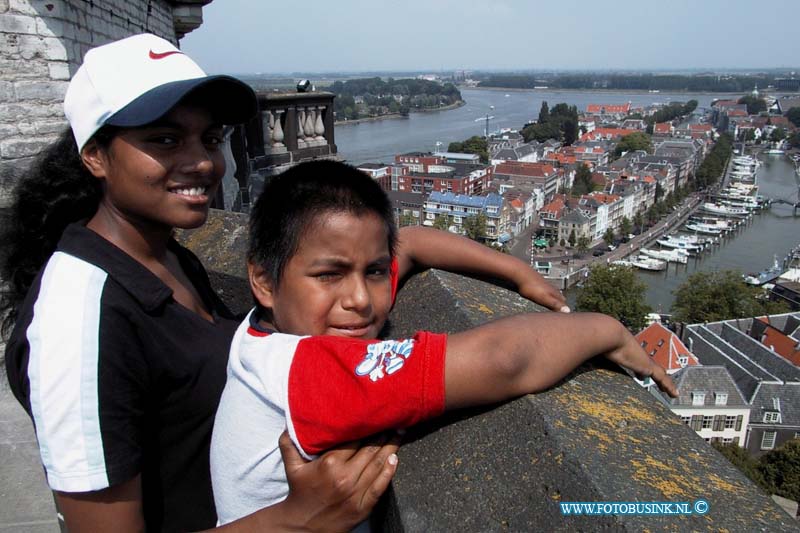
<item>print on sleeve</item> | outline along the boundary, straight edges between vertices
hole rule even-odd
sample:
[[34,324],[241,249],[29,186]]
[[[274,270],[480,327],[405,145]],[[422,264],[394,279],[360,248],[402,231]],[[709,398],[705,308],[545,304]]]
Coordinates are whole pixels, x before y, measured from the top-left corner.
[[367,345],[367,353],[361,363],[359,363],[355,370],[356,375],[361,376],[369,375],[371,381],[376,381],[382,378],[387,374],[392,374],[402,368],[405,360],[410,356],[414,346],[414,339],[408,339],[400,341],[389,340]]

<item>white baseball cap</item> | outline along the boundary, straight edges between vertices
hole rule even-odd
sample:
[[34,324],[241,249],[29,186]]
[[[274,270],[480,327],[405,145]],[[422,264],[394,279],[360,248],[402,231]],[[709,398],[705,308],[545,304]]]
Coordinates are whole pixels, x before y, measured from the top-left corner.
[[167,40],[151,34],[139,34],[91,49],[86,54],[83,62],[69,84],[64,101],[64,110],[79,149],[105,124],[129,128],[145,125],[163,116],[188,94],[201,88],[209,93],[209,101],[214,102],[214,115],[222,124],[236,124],[244,122],[253,117],[257,110],[256,95],[246,83],[229,76],[208,76],[196,63]]

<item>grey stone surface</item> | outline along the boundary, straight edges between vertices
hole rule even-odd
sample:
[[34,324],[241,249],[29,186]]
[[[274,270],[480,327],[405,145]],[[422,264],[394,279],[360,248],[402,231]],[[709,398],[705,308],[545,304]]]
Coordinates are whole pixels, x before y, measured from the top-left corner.
[[[6,533],[41,532],[54,533],[60,531],[57,521],[52,495],[46,484],[31,420],[10,392],[4,371],[0,371],[0,481],[0,532]],[[0,353],[4,352],[5,346],[0,344]]]

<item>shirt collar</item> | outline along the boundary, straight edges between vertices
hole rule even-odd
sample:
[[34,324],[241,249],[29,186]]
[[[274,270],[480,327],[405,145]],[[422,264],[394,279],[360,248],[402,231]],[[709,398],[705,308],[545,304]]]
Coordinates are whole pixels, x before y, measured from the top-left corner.
[[[172,295],[173,291],[154,274],[128,254],[81,223],[73,223],[66,228],[58,245],[58,250],[69,254],[91,263],[102,269],[122,287],[134,297],[146,311],[152,311],[163,305]],[[168,247],[182,259],[183,250],[172,238]]]

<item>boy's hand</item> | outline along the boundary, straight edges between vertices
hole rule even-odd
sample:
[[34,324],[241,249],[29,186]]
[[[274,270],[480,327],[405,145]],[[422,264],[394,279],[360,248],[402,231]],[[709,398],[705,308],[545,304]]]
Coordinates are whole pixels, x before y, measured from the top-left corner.
[[623,337],[619,348],[613,350],[605,355],[608,359],[632,371],[638,379],[643,379],[650,376],[660,389],[673,397],[677,397],[678,393],[677,389],[671,378],[662,367],[655,363],[651,357],[646,354],[635,338],[627,330],[623,329],[622,333]]
[[570,308],[566,304],[566,300],[562,292],[557,289],[550,284],[541,276],[532,269],[529,269],[521,274],[523,278],[517,282],[517,292],[523,297],[557,312],[570,312]]

